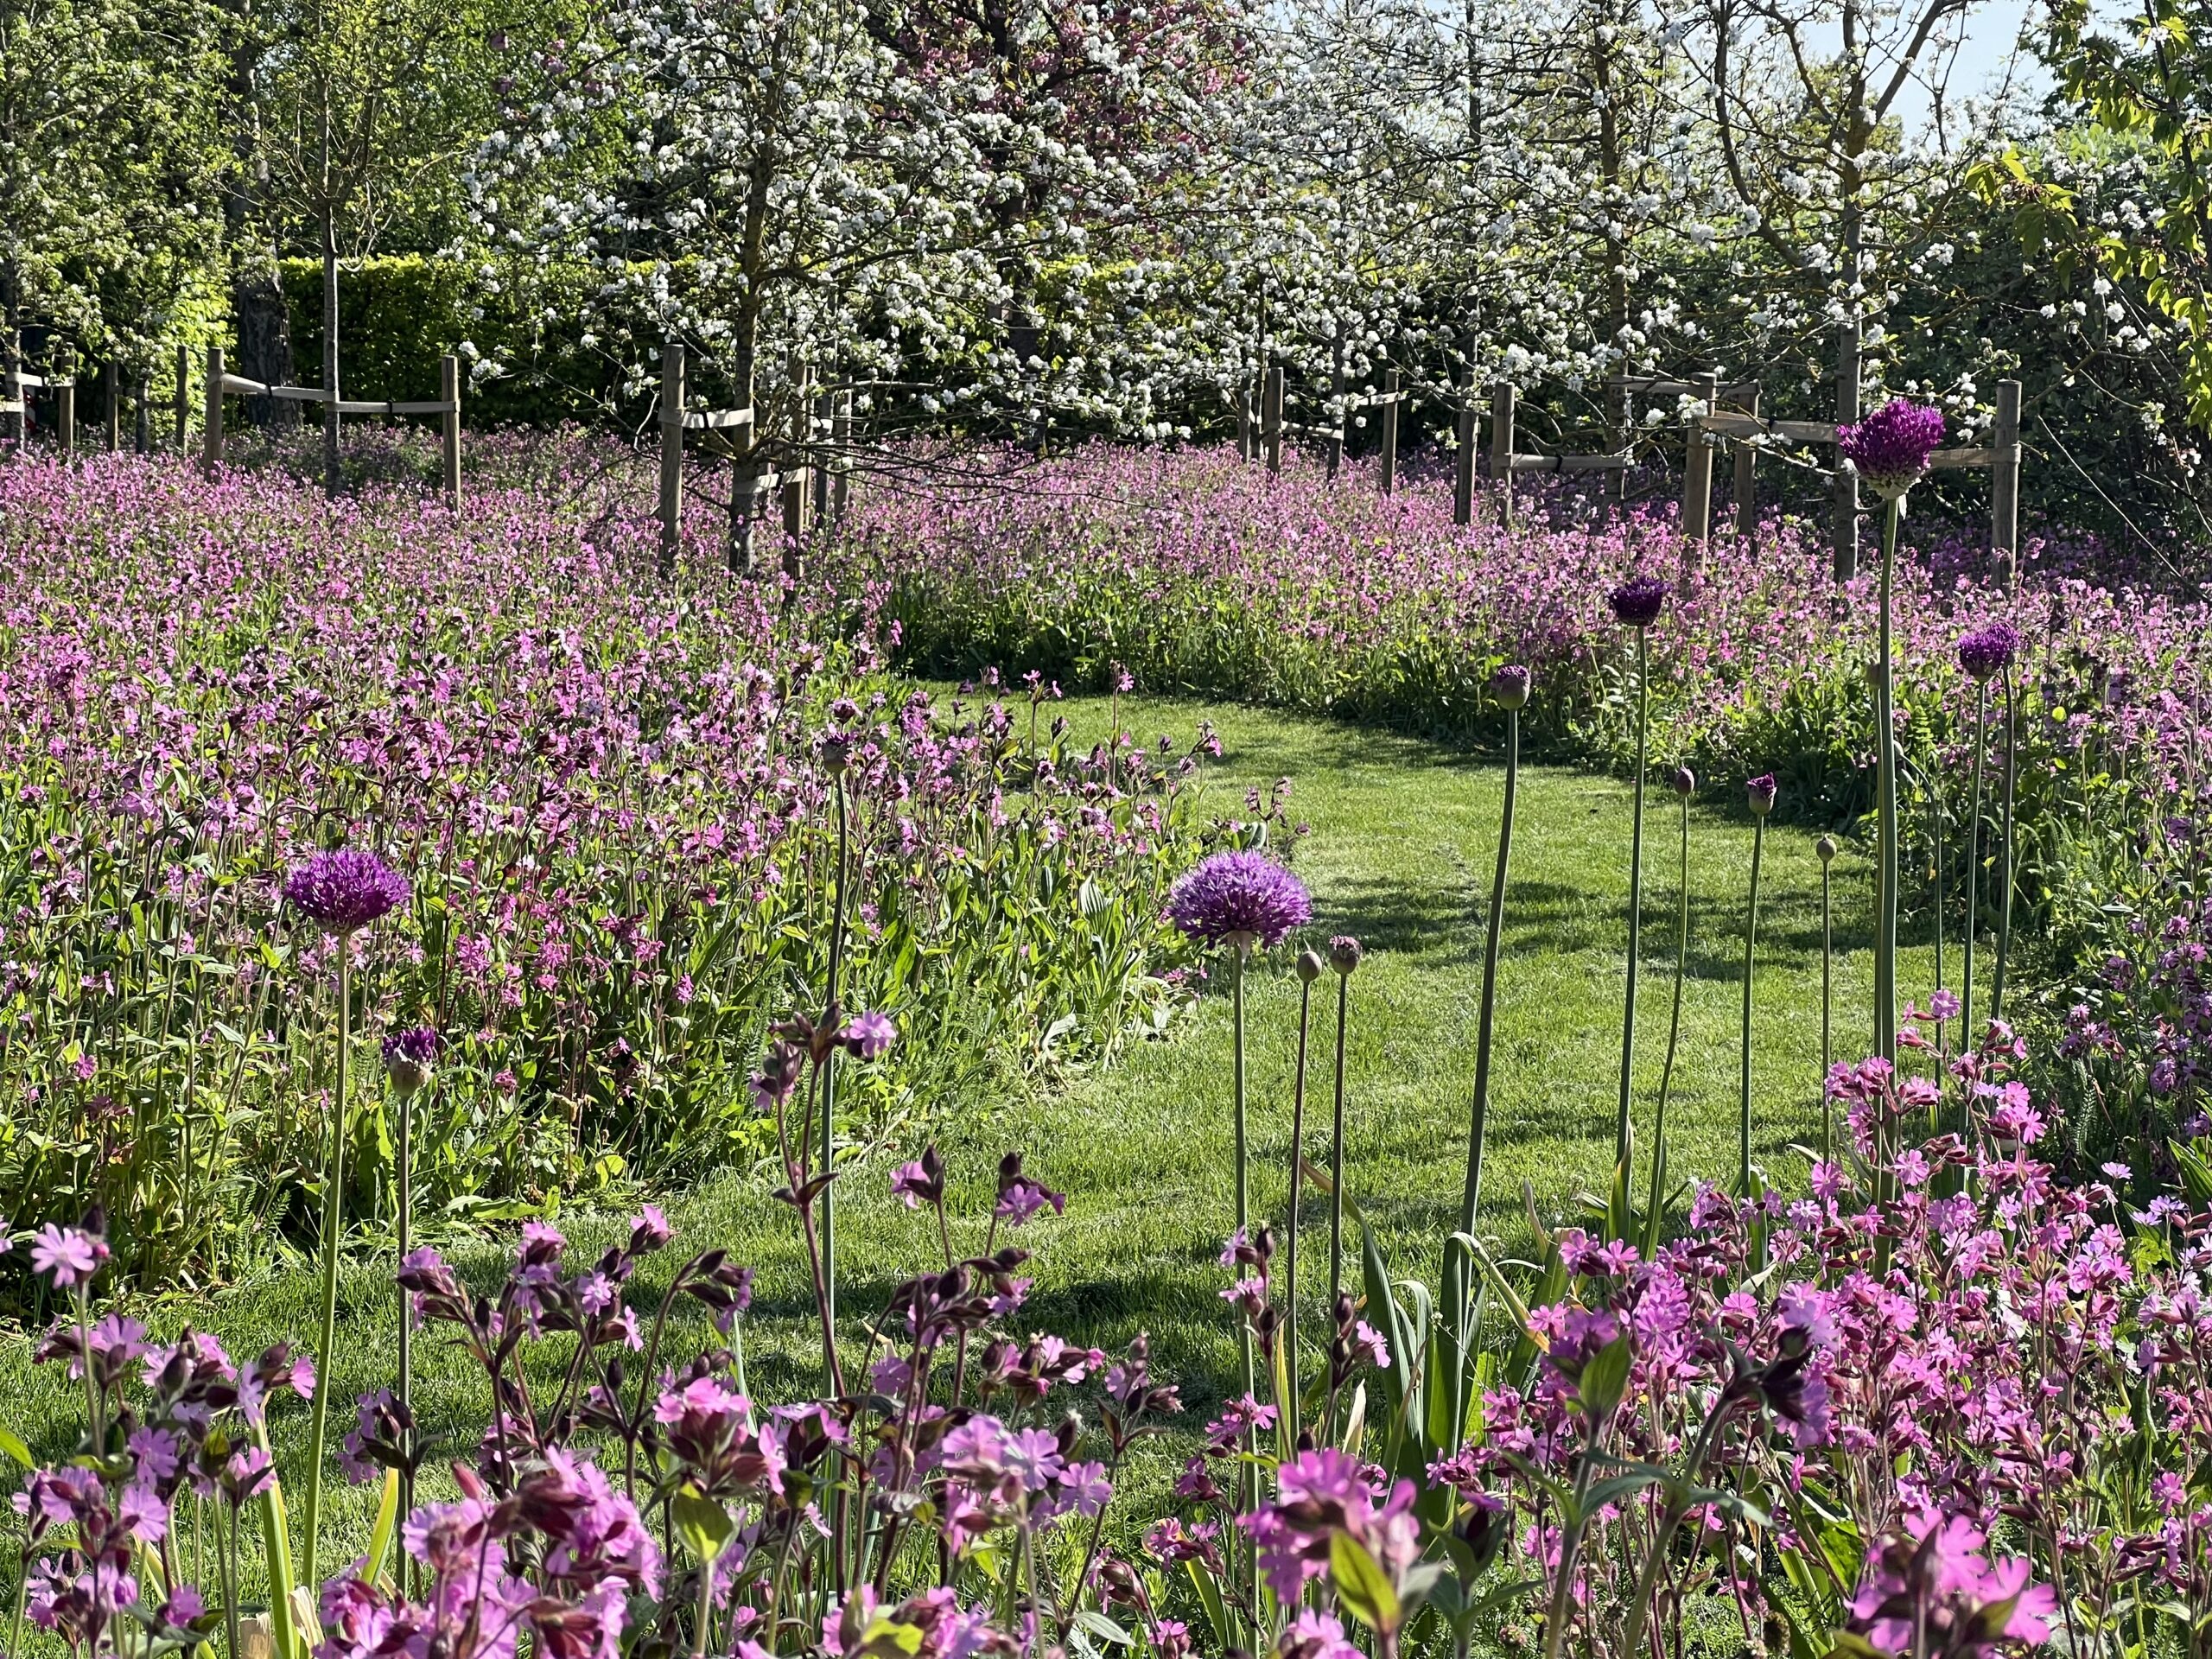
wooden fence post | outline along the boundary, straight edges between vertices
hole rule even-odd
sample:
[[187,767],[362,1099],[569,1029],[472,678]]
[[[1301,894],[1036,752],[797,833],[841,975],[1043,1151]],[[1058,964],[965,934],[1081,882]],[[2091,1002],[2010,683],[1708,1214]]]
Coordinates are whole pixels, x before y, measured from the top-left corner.
[[461,505],[461,406],[462,384],[458,353],[442,354],[439,400],[448,406],[442,416],[443,486],[448,505],[457,512]]
[[1255,447],[1252,388],[1249,381],[1240,381],[1237,394],[1237,438],[1240,460],[1249,463],[1255,459]]
[[1325,442],[1325,455],[1327,477],[1333,481],[1339,471],[1344,453],[1346,435],[1346,383],[1344,342],[1340,332],[1332,346],[1332,391],[1334,411],[1332,429]]
[[1470,366],[1460,370],[1455,378],[1459,395],[1454,505],[1454,524],[1464,526],[1471,522],[1476,461],[1476,423],[1473,369]]
[[149,406],[150,377],[142,372],[134,382],[133,401],[134,416],[134,452],[142,456],[150,454],[152,448],[151,417]]
[[832,416],[831,440],[836,455],[830,478],[830,501],[831,523],[842,525],[849,504],[849,450],[852,435],[855,394],[849,390],[836,394]]
[[1501,505],[1501,524],[1510,528],[1513,521],[1514,507],[1511,462],[1515,444],[1516,390],[1510,383],[1501,383],[1493,388],[1491,438],[1491,475],[1498,492]]
[[174,420],[175,448],[180,456],[185,454],[188,440],[190,387],[190,348],[181,341],[175,349],[175,384],[174,403]]
[[[1735,446],[1733,492],[1735,506],[1735,534],[1748,540],[1755,533],[1758,519],[1756,473],[1757,447],[1750,442],[1740,442]],[[1755,417],[1758,412],[1760,391],[1754,385],[1745,402],[1745,411]]]
[[1270,474],[1279,474],[1281,469],[1284,408],[1284,370],[1281,365],[1271,365],[1266,373],[1262,406],[1262,429],[1266,464]]
[[804,581],[803,537],[804,534],[807,491],[807,454],[812,435],[810,400],[803,380],[794,386],[791,435],[794,450],[782,485],[783,527],[785,541],[783,562],[784,573],[796,584]]
[[1388,495],[1395,493],[1399,430],[1399,399],[1402,385],[1401,372],[1391,370],[1385,372],[1383,388],[1385,400],[1382,416],[1382,447],[1379,466],[1379,486],[1382,493]]
[[685,360],[683,346],[671,343],[664,345],[660,410],[662,431],[659,502],[659,564],[664,575],[675,569],[680,538],[683,474],[683,423],[685,398]]
[[204,391],[205,419],[202,444],[202,462],[211,474],[222,462],[224,438],[223,425],[223,384],[226,372],[224,350],[219,346],[210,346],[207,351]]
[[104,432],[105,448],[108,454],[117,454],[121,448],[120,424],[122,394],[121,364],[111,359],[103,365],[100,373],[105,395]]
[[825,526],[832,520],[831,497],[835,458],[832,439],[836,394],[827,391],[818,393],[813,401],[813,426],[815,437],[824,446],[820,463],[813,470],[811,480],[813,520],[817,526]]
[[73,460],[76,420],[76,389],[77,366],[73,353],[57,356],[55,378],[61,382],[54,390],[55,419],[60,454],[65,461]]
[[1993,529],[1993,555],[2003,561],[2007,590],[2015,586],[2018,574],[2018,504],[2021,454],[2019,438],[2022,385],[2016,379],[2006,379],[1998,382],[1991,459]]
[[1681,524],[1681,535],[1688,540],[1706,541],[1709,528],[1713,451],[1700,423],[1700,415],[1716,412],[1719,381],[1717,373],[1707,372],[1694,378],[1692,396],[1701,407],[1692,411],[1686,421],[1686,448]]

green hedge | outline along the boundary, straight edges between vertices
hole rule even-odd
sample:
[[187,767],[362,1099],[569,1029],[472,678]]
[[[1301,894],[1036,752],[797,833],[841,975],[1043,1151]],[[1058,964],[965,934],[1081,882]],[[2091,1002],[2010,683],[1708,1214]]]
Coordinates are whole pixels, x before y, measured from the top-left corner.
[[[576,323],[593,276],[580,268],[530,270],[524,278],[486,277],[480,265],[406,255],[372,258],[340,269],[339,302],[341,387],[346,397],[421,399],[437,395],[440,354],[460,348],[467,375],[476,362],[495,362],[500,372],[469,379],[463,400],[465,421],[474,427],[517,423],[541,425],[604,415],[619,386],[618,373],[606,356],[579,345]],[[317,259],[281,260],[298,382],[319,384],[322,335],[322,270]]]

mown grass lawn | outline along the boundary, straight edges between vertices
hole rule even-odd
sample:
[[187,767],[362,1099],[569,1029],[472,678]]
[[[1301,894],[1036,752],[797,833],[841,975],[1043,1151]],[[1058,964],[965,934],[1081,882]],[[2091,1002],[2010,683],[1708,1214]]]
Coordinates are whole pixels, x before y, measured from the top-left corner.
[[[1503,773],[1495,757],[1240,707],[1125,698],[1121,715],[1141,736],[1215,721],[1225,753],[1208,786],[1208,810],[1237,817],[1247,785],[1293,779],[1293,814],[1313,825],[1296,863],[1315,893],[1314,938],[1356,934],[1369,953],[1352,984],[1346,1141],[1349,1191],[1376,1223],[1397,1273],[1433,1281],[1462,1185],[1482,942]],[[1158,1371],[1181,1380],[1193,1427],[1219,1397],[1235,1362],[1215,1259],[1232,1215],[1228,1004],[1211,995],[1164,1040],[1135,1044],[1115,1067],[1028,1096],[954,1103],[939,1136],[976,1245],[999,1154],[1019,1147],[1033,1174],[1069,1194],[1065,1217],[1042,1218],[1019,1236],[1036,1252],[1027,1325],[1112,1350],[1148,1330]],[[1617,1088],[1630,818],[1626,786],[1565,769],[1524,768],[1501,979],[1495,1098],[1480,1229],[1510,1252],[1526,1240],[1523,1184],[1547,1222],[1568,1214],[1609,1173]],[[1692,938],[1671,1121],[1676,1176],[1728,1179],[1735,1166],[1743,914],[1752,831],[1747,817],[1699,808],[1691,812]],[[1821,878],[1810,831],[1774,827],[1767,836],[1753,1040],[1757,1160],[1783,1185],[1802,1183],[1805,1162],[1791,1147],[1819,1135]],[[777,1401],[812,1390],[820,1363],[791,1214],[766,1197],[768,1182],[733,1173],[667,1202],[682,1244],[721,1243],[759,1268],[758,1299],[745,1331],[754,1390]],[[1299,988],[1286,953],[1249,981],[1256,1211],[1279,1221],[1287,1203],[1293,1058]],[[841,1181],[845,1331],[855,1345],[892,1286],[934,1260],[935,1232],[887,1197],[885,1160]],[[1674,960],[1677,806],[1656,786],[1649,807],[1637,1099],[1647,1125],[1663,1057]],[[211,1327],[240,1353],[315,1329],[315,1282],[304,1268],[206,1299],[168,1299],[154,1323]],[[335,1408],[389,1377],[397,1313],[388,1259],[359,1262],[346,1276]],[[1836,1053],[1862,1053],[1871,1033],[1868,865],[1849,848],[1837,861]],[[74,1433],[76,1393],[55,1367],[32,1367],[28,1338],[0,1337],[0,1418],[50,1454]],[[486,1409],[482,1384],[435,1340],[423,1343],[418,1395],[426,1426],[465,1447]],[[1317,997],[1306,1156],[1325,1166],[1334,980]],[[1305,1207],[1306,1331],[1319,1331],[1326,1205],[1314,1195]],[[341,1493],[326,1571],[352,1556],[369,1520],[366,1492]],[[620,1224],[613,1216],[563,1222],[575,1245],[597,1248]],[[1107,729],[1104,700],[1073,700],[1062,709],[1084,732]],[[472,1274],[497,1274],[502,1247],[480,1243],[455,1252]],[[1922,947],[1902,964],[1905,989],[1924,1001],[1932,963]],[[296,1406],[280,1420],[280,1458],[303,1445],[306,1412]],[[1135,1478],[1156,1487],[1176,1452],[1166,1446]]]

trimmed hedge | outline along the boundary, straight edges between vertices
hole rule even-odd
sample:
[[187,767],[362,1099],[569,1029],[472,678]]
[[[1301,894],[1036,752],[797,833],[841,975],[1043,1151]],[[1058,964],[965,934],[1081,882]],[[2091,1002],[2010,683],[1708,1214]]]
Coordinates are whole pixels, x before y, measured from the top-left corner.
[[[339,284],[340,382],[346,397],[410,399],[434,398],[439,385],[439,356],[458,347],[465,362],[464,420],[470,426],[524,423],[541,426],[603,416],[619,391],[619,373],[607,358],[581,345],[575,323],[594,277],[581,268],[530,270],[524,282],[486,276],[482,265],[405,255],[372,258],[341,268]],[[296,378],[302,383],[319,383],[322,334],[322,270],[317,259],[288,259],[278,262],[289,315]],[[473,374],[475,364],[497,363],[497,373]]]

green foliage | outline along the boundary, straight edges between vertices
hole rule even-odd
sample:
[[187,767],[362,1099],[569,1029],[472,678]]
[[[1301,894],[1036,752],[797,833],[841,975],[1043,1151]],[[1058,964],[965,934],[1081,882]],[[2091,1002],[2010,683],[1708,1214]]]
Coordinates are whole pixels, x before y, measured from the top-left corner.
[[[473,427],[515,423],[542,426],[607,415],[619,390],[619,377],[573,322],[592,279],[581,267],[511,276],[499,265],[408,254],[346,262],[339,281],[340,382],[348,397],[412,400],[437,396],[440,355],[456,351],[465,360],[464,422]],[[296,359],[310,381],[321,353],[322,270],[319,260],[294,257],[279,262]]]

